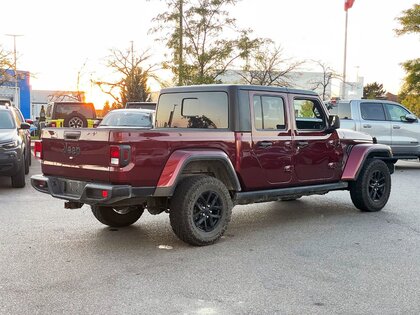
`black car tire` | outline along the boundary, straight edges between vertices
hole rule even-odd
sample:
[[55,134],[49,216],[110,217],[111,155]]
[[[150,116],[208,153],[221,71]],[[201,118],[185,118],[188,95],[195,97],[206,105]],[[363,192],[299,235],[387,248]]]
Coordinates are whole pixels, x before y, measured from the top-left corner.
[[102,223],[111,227],[123,227],[131,225],[137,221],[140,218],[144,211],[144,208],[141,206],[113,207],[109,206],[102,206],[92,205],[91,208],[93,214],[98,221]]
[[353,204],[362,211],[369,212],[373,212],[380,211],[385,205],[389,199],[391,188],[391,178],[389,169],[384,161],[377,159],[367,159],[356,181],[350,183],[350,193]]
[[190,176],[182,180],[177,186],[171,201],[170,210],[170,223],[175,234],[183,241],[191,245],[200,246],[209,245],[215,243],[224,233],[230,220],[233,206],[231,197],[225,185],[218,179],[208,176]]
[[64,120],[64,127],[79,128],[85,128],[88,126],[87,121],[87,120],[83,115],[76,113],[70,113]]
[[11,177],[12,187],[17,188],[21,188],[25,187],[25,158],[23,155],[21,158],[20,166],[18,171],[15,175]]
[[30,169],[30,162],[31,156],[30,152],[26,152],[24,153],[25,159],[25,175],[27,175],[29,173]]

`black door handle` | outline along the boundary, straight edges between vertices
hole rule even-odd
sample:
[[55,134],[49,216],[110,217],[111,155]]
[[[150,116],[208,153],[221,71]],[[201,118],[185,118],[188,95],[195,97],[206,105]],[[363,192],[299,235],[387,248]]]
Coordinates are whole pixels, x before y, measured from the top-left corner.
[[308,145],[310,143],[306,141],[298,141],[297,144],[298,147],[304,147]]
[[258,146],[261,147],[265,148],[270,147],[271,147],[273,143],[269,141],[260,141],[259,143],[258,141]]

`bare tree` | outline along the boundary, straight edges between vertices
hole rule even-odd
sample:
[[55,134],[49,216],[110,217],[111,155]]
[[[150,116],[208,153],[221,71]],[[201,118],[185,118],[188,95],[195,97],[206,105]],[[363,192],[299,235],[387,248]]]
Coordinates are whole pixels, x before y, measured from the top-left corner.
[[314,62],[320,67],[322,72],[321,71],[322,75],[319,79],[314,79],[309,82],[312,86],[311,89],[314,90],[321,90],[321,92],[319,93],[322,98],[322,100],[325,100],[331,96],[328,92],[328,88],[331,84],[332,79],[342,79],[341,75],[334,71],[334,69],[332,68],[326,63],[319,60],[316,60],[312,62]]
[[124,104],[128,101],[146,101],[150,99],[151,92],[147,82],[149,78],[158,79],[154,72],[157,66],[148,64],[147,63],[151,56],[148,50],[138,55],[134,51],[132,47],[124,51],[115,49],[110,50],[111,54],[106,59],[106,64],[114,73],[118,74],[120,78],[115,81],[99,80],[92,80],[93,83],[100,87],[103,92],[110,96],[119,104]]
[[1,87],[4,83],[12,81],[14,77],[14,75],[9,72],[9,71],[13,69],[13,67],[12,52],[10,52],[6,50],[1,46],[0,47],[0,85]]
[[302,61],[295,61],[291,59],[284,58],[281,46],[276,46],[274,42],[270,40],[265,40],[260,47],[250,52],[247,63],[243,69],[239,74],[245,83],[257,85],[286,86],[290,86],[292,82],[292,78],[291,73],[299,68],[304,62]]

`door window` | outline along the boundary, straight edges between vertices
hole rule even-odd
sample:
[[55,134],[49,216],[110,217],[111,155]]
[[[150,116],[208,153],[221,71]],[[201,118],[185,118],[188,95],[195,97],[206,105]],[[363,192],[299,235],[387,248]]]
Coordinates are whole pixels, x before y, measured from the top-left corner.
[[326,122],[322,114],[323,112],[320,103],[314,100],[304,99],[294,99],[293,103],[294,107],[295,117],[297,129],[302,130],[323,130],[326,126]]
[[409,111],[402,107],[397,105],[390,104],[386,104],[385,106],[391,120],[394,121],[402,121],[406,122],[407,121],[405,117],[408,114],[410,114]]
[[258,130],[285,130],[286,128],[285,116],[284,107],[284,102],[281,97],[273,96],[254,96],[254,118],[255,128]]
[[386,118],[382,103],[375,103],[363,102],[365,103],[361,103],[361,111],[362,119],[367,120],[377,120],[381,121],[381,120],[385,121],[387,119]]

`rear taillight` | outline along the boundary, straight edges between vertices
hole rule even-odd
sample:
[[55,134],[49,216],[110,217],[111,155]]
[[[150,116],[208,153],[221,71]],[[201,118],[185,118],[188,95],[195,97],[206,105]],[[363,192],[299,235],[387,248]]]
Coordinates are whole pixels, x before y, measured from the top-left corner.
[[34,141],[34,154],[36,158],[43,159],[42,145],[42,141],[41,140],[39,141]]
[[130,161],[131,155],[131,147],[128,145],[113,145],[111,146],[110,147],[110,165],[112,166],[116,166],[123,167],[128,165]]

